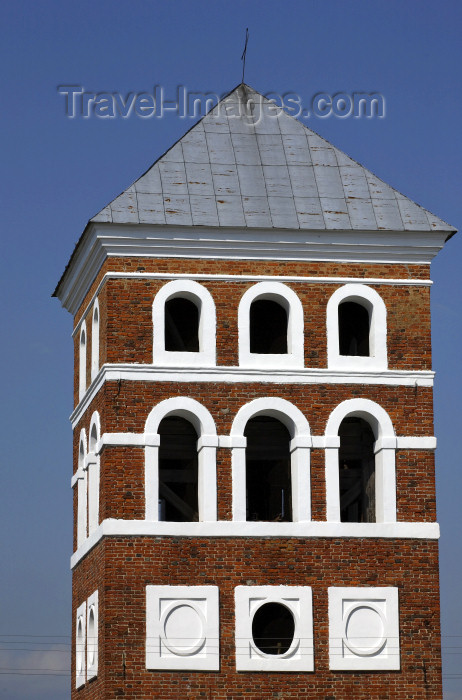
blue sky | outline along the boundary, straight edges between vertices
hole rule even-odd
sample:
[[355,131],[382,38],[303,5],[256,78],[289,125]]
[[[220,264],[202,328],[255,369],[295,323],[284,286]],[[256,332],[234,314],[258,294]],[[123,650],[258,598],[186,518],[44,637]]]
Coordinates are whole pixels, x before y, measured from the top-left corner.
[[[1,411],[2,455],[0,519],[2,557],[0,634],[0,699],[61,700],[69,695],[67,668],[70,639],[71,465],[72,355],[71,318],[50,295],[88,219],[123,190],[194,123],[172,113],[162,118],[68,119],[58,85],[75,84],[93,92],[150,92],[158,84],[173,98],[177,84],[193,91],[225,93],[239,83],[245,26],[250,30],[245,81],[261,92],[295,92],[308,107],[315,93],[379,92],[387,101],[384,119],[310,118],[305,123],[408,196],[460,229],[461,153],[461,3],[453,0],[440,3],[388,0],[345,2],[336,0],[203,2],[142,0],[89,2],[5,0],[0,10],[2,83],[1,134],[2,251],[4,263],[1,277],[3,342],[0,347],[3,370]],[[432,263],[432,298],[437,454],[438,517],[442,527],[441,567],[445,700],[462,699],[462,634],[460,504],[462,473],[457,446],[461,423],[460,315],[462,242],[456,235]],[[25,677],[25,669],[57,669],[55,675]],[[9,669],[22,669],[19,675],[11,675]]]

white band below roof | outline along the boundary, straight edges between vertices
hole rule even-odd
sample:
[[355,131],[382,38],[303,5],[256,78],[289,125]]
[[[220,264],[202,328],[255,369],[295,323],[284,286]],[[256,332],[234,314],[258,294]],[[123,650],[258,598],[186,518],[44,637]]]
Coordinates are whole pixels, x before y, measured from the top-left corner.
[[439,523],[431,522],[356,523],[328,522],[323,521],[297,522],[280,522],[276,523],[247,521],[243,522],[229,521],[205,522],[179,522],[107,519],[91,534],[71,557],[71,568],[75,567],[82,558],[105,536],[142,536],[197,537],[233,537],[256,538],[262,537],[283,538],[349,538],[424,539],[435,540],[440,537]]

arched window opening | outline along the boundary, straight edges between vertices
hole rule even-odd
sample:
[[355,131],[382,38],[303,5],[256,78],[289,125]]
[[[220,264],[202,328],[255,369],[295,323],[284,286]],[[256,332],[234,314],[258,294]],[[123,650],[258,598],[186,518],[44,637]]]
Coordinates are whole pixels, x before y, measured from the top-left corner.
[[339,429],[340,444],[339,458],[340,513],[342,522],[376,522],[375,476],[374,435],[370,426],[365,420],[357,417],[348,417],[343,420]]
[[261,605],[255,613],[252,622],[252,634],[253,640],[257,648],[262,652],[266,654],[275,655],[285,654],[290,648],[293,641],[295,630],[295,624],[292,612],[284,605],[280,603],[272,602]]
[[158,432],[160,436],[159,461],[159,520],[180,522],[189,521],[198,521],[198,472],[197,433],[190,422],[180,417],[174,416],[168,416],[161,421]]
[[279,421],[271,417],[263,416],[258,416],[249,420],[246,426],[244,434],[247,439],[246,458],[246,519],[254,521],[292,521],[290,438],[289,430]]
[[351,301],[345,301],[339,305],[338,310],[339,336],[339,354],[345,356],[361,356],[366,357],[370,356],[370,313],[366,307],[358,303]]
[[79,353],[79,400],[82,399],[86,391],[86,330],[83,326],[80,334]]
[[193,301],[182,297],[175,297],[168,300],[165,304],[165,351],[199,352],[199,309]]
[[93,313],[92,325],[91,346],[91,379],[93,380],[97,374],[99,370],[99,332],[100,334],[99,325],[99,311],[98,306],[95,305]]
[[280,304],[275,301],[268,299],[257,299],[250,305],[250,352],[261,354],[288,354],[287,336],[288,328],[288,317],[286,309]]

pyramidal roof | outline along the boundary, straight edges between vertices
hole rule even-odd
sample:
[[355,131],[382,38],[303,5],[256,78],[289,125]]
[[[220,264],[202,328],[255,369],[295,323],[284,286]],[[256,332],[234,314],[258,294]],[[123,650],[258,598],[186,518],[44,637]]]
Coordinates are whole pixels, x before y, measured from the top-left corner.
[[213,227],[325,230],[456,231],[453,227],[386,184],[372,173],[294,118],[288,115],[247,85],[241,84],[222,100],[161,157],[133,184],[89,221],[94,222]]

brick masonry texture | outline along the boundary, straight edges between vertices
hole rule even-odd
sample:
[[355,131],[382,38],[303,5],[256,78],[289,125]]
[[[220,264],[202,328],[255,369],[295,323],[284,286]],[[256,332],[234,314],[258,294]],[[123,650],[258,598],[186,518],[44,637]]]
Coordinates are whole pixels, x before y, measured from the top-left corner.
[[[75,647],[73,651],[72,700],[160,699],[169,700],[287,700],[309,698],[320,700],[414,700],[442,698],[441,677],[437,541],[420,540],[287,538],[190,538],[154,537],[104,537],[76,566],[73,573],[73,640],[76,608],[97,589],[99,593],[99,677],[75,690]],[[362,397],[377,402],[389,414],[397,436],[429,436],[433,434],[432,388],[374,385],[239,383],[112,381],[103,384],[74,429],[74,472],[77,468],[80,430],[88,431],[93,411],[99,411],[102,433],[125,432],[142,433],[150,410],[160,401],[177,395],[195,398],[211,412],[219,435],[228,435],[236,413],[245,404],[258,397],[282,397],[293,403],[307,418],[313,435],[323,436],[330,413],[343,400]],[[234,641],[234,588],[239,585],[305,585],[313,588],[315,673],[236,672]],[[147,671],[145,665],[146,585],[217,585],[220,592],[220,672]],[[399,589],[401,671],[372,672],[329,671],[327,595],[328,586],[393,586]],[[103,264],[74,320],[77,325],[85,314],[87,326],[87,387],[90,380],[92,298],[106,271],[200,274],[313,276],[428,280],[429,265],[356,264],[133,258],[109,258]],[[98,294],[100,313],[100,363],[152,363],[152,301],[166,279],[107,279]],[[387,306],[389,369],[430,370],[430,288],[373,284]],[[104,448],[100,458],[100,518],[144,519],[144,448],[113,446]],[[397,521],[435,521],[434,453],[424,450],[398,450],[396,454]],[[305,318],[305,368],[327,368],[326,301],[341,284],[288,282],[303,303]],[[222,367],[238,365],[237,310],[241,296],[254,282],[213,280],[201,282],[213,295],[217,312],[217,364]],[[311,450],[312,518],[319,521],[326,520],[325,461],[323,449]],[[231,520],[231,450],[217,449],[218,518]],[[76,363],[74,399],[78,403],[78,333],[74,338]],[[74,491],[74,518],[76,523],[77,487]]]
[[[250,700],[315,698],[319,700],[397,700],[442,698],[441,685],[438,576],[438,546],[436,542],[338,539],[326,541],[319,539],[260,539],[249,541],[244,538],[107,538],[85,558],[74,574],[74,635],[76,607],[98,587],[99,593],[99,677],[79,690],[73,690],[73,698],[96,699],[128,698],[132,700],[163,699]],[[282,673],[236,672],[234,638],[234,588],[238,585],[311,585],[313,596],[315,673]],[[145,667],[146,585],[192,585],[218,585],[220,593],[220,653],[221,667],[219,672],[195,672],[147,671]],[[327,586],[396,586],[399,590],[401,670],[384,672],[342,672],[329,670],[328,647]]]

